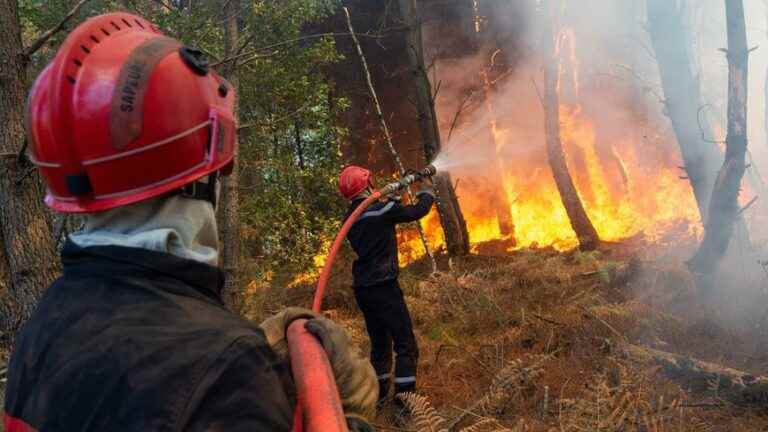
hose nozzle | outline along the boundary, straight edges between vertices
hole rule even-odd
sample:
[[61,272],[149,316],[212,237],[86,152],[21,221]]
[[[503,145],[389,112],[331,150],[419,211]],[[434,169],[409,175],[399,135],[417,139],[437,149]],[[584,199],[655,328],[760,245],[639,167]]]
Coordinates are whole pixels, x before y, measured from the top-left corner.
[[420,171],[418,173],[422,178],[425,177],[430,177],[434,176],[437,172],[436,166],[432,165],[428,165]]
[[388,184],[382,191],[382,195],[387,195],[406,188],[413,183],[424,178],[431,177],[437,173],[437,169],[432,165],[429,165],[419,171],[409,173],[396,182]]

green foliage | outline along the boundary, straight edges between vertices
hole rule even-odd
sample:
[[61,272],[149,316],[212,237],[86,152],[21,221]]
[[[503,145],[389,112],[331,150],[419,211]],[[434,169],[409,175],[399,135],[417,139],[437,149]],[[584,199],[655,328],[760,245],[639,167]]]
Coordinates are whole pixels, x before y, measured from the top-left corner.
[[332,39],[317,39],[307,42],[278,45],[299,38],[304,24],[328,16],[336,2],[326,1],[310,1],[254,2],[253,19],[249,24],[251,29],[259,29],[259,46],[279,45],[274,48],[256,52],[243,60],[246,64],[240,67],[240,119],[245,128],[240,135],[241,157],[242,215],[249,230],[245,236],[247,252],[258,261],[261,271],[295,273],[312,269],[315,264],[313,259],[338,228],[343,209],[335,187],[340,155],[338,139],[346,132],[333,121],[348,104],[345,100],[334,98],[332,86],[322,73],[322,67],[339,59]]
[[[240,11],[238,15],[239,41],[236,50],[236,65],[225,56],[225,25],[224,5],[229,1],[151,0],[90,0],[66,27],[69,31],[88,17],[120,9],[136,13],[152,21],[168,35],[201,49],[209,55],[211,64],[221,73],[226,74],[235,66],[239,90],[241,215],[244,253],[248,262],[256,262],[257,272],[250,269],[249,274],[255,275],[300,273],[315,268],[313,257],[320,253],[338,227],[344,204],[336,192],[335,179],[340,166],[339,138],[347,132],[337,123],[338,115],[350,105],[347,100],[334,96],[333,86],[323,73],[323,68],[340,58],[332,38],[306,38],[307,27],[328,17],[338,10],[340,0],[240,0]],[[19,0],[24,40],[27,45],[47,30],[56,26],[75,4],[72,0]],[[30,71],[30,83],[54,54],[66,35],[66,31],[57,34],[33,56]]]

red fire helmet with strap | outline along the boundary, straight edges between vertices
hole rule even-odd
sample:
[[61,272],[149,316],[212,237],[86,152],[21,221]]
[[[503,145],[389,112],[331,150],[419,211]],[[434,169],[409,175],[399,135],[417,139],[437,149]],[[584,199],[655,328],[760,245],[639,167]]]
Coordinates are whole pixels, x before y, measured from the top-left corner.
[[373,175],[371,171],[367,169],[352,165],[351,165],[344,168],[340,174],[339,181],[339,190],[342,196],[349,200],[353,199],[368,187],[373,185]]
[[30,145],[29,157],[40,169],[48,188],[46,202],[51,208],[63,212],[97,212],[151,198],[177,190],[207,175],[230,169],[236,147],[236,125],[233,114],[235,94],[230,84],[208,68],[207,61],[200,51],[186,47],[174,39],[166,37],[151,23],[140,17],[126,13],[113,13],[90,18],[70,34],[54,58],[37,79],[29,95],[26,119]]

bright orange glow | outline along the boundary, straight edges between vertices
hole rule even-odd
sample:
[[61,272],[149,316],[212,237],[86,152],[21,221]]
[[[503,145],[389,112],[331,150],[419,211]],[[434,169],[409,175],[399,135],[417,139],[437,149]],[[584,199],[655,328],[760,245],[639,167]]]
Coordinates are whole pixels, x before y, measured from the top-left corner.
[[[594,126],[578,106],[573,107],[563,105],[560,110],[561,120],[561,137],[570,171],[588,215],[603,241],[619,241],[640,235],[650,242],[660,241],[663,235],[673,229],[683,227],[687,236],[699,236],[701,231],[697,207],[689,184],[680,178],[678,167],[666,165],[643,166],[638,159],[637,148],[629,141],[616,143],[608,154],[601,159],[598,154]],[[558,250],[567,250],[579,246],[547,163],[532,167],[525,167],[529,160],[516,165],[513,160],[503,175],[503,190],[507,196],[515,229],[514,239],[516,243],[510,250],[534,247],[553,247]],[[480,215],[475,210],[476,200],[483,198],[464,191],[459,193],[472,244],[506,239],[500,232],[496,215]],[[406,264],[424,255],[423,248],[415,232],[402,232],[400,236],[401,246],[401,263]],[[439,226],[439,219],[434,210],[423,223],[432,246],[443,246],[442,232]],[[496,141],[502,145],[513,139],[508,131],[496,130]],[[613,164],[606,168],[606,159]]]
[[[633,117],[629,108],[619,116],[609,110],[619,106],[615,95],[594,85],[588,88],[581,86],[576,32],[567,28],[556,37],[556,50],[559,58],[560,136],[570,172],[588,216],[602,240],[615,242],[637,237],[656,243],[700,236],[702,232],[698,210],[689,182],[684,177],[674,138],[660,135],[664,126],[658,126],[653,139],[647,137],[648,124],[640,117]],[[494,106],[486,97],[484,114],[478,115],[469,128],[480,136],[487,129],[489,137],[473,141],[466,152],[485,151],[496,156],[479,170],[454,173],[454,180],[461,179],[457,192],[474,250],[487,241],[503,240],[507,250],[543,247],[567,250],[577,247],[578,242],[552,176],[543,142],[544,129],[539,99],[513,100],[517,104],[526,103],[529,108],[514,120],[512,127],[494,117]],[[423,248],[416,233],[407,230],[399,234],[402,265],[423,256]],[[435,210],[422,222],[432,247],[442,247],[444,242]],[[509,214],[514,229],[512,234],[502,234],[498,218]],[[480,73],[485,96],[493,93],[487,72]],[[607,109],[594,105],[603,98],[611,103]],[[592,111],[585,109],[579,101],[590,99]],[[497,199],[500,190],[507,200]],[[483,180],[472,181],[478,174]]]

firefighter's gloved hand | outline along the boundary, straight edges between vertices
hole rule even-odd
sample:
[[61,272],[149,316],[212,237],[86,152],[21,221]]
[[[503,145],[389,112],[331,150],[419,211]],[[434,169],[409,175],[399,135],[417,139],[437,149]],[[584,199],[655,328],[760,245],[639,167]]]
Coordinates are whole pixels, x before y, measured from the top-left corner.
[[286,337],[287,327],[294,321],[298,319],[312,319],[320,316],[310,310],[294,307],[290,307],[267,319],[260,324],[261,329],[264,331],[268,344],[278,355],[283,360],[288,361],[288,345]]
[[286,332],[289,325],[297,319],[307,319],[306,329],[320,340],[326,352],[334,374],[341,398],[342,405],[351,431],[356,432],[374,431],[365,420],[375,415],[375,405],[378,393],[378,384],[375,372],[370,362],[353,347],[345,331],[335,323],[309,310],[300,308],[288,308],[264,321],[260,326],[265,333],[268,344],[285,361],[289,359]]
[[[361,422],[367,425],[366,419],[372,418],[375,414],[375,408],[379,390],[375,371],[367,358],[363,357],[357,349],[353,347],[347,334],[340,326],[324,317],[318,317],[307,322],[306,329],[319,338],[329,357],[341,397],[341,401],[350,427]],[[356,426],[354,430],[361,431],[372,430]]]

